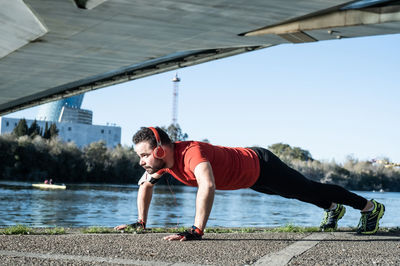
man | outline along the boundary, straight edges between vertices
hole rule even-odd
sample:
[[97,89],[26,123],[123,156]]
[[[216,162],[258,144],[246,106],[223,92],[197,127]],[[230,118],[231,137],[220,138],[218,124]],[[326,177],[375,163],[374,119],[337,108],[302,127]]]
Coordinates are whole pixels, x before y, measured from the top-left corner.
[[[201,240],[213,203],[215,189],[230,190],[245,188],[249,188],[262,193],[278,195],[288,198],[293,198],[310,203],[325,209],[325,217],[321,224],[321,230],[335,230],[339,219],[345,214],[345,204],[362,211],[357,233],[362,234],[374,234],[378,230],[379,222],[385,211],[384,205],[373,200],[368,200],[337,185],[319,183],[308,179],[298,172],[285,164],[276,156],[268,150],[259,147],[247,148],[234,148],[211,145],[207,143],[192,141],[185,141],[172,143],[167,134],[160,128],[142,127],[133,137],[136,152],[140,158],[140,165],[146,170],[139,182],[139,189],[137,201],[138,207],[138,221],[130,226],[145,228],[149,208],[152,196],[153,187],[164,173],[169,173],[184,184],[198,187],[196,199],[196,208],[194,224],[191,229],[183,233],[166,236],[165,240]],[[120,231],[129,225],[121,225],[114,228]]]

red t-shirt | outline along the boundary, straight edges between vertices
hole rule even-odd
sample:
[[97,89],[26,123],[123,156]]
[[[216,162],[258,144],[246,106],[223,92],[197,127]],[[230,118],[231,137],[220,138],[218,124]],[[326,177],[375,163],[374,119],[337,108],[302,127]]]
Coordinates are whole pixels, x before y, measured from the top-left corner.
[[216,189],[225,190],[231,190],[251,187],[258,179],[260,172],[259,160],[257,154],[252,150],[248,148],[234,148],[211,145],[212,144],[193,141],[174,142],[174,164],[172,168],[160,170],[158,173],[167,172],[183,183],[190,186],[198,186],[194,173],[195,167],[202,162],[210,162],[213,171],[216,187]]

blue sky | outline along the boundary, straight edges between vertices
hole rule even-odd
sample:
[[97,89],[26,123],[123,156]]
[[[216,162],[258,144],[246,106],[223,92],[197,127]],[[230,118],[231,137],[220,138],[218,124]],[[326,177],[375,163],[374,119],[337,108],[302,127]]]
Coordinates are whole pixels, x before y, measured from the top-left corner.
[[[178,107],[178,122],[184,132],[188,133],[190,139],[200,140],[207,138],[213,144],[231,146],[247,146],[258,145],[266,147],[272,144],[280,142],[299,147],[310,151],[313,157],[320,160],[342,162],[350,155],[361,160],[386,157],[395,162],[400,162],[399,89],[400,35],[390,35],[337,40],[303,44],[287,44],[177,70],[181,78]],[[172,79],[177,71],[173,71],[105,88],[86,94],[81,108],[93,110],[93,124],[115,123],[122,128],[122,144],[131,145],[131,136],[142,126],[168,126],[172,119]],[[11,117],[35,118],[38,107],[7,115]]]

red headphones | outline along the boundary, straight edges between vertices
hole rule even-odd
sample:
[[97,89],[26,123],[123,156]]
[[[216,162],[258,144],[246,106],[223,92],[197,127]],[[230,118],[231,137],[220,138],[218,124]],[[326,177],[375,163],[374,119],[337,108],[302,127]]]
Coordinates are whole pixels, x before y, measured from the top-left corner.
[[161,140],[157,130],[156,129],[152,127],[148,127],[154,134],[156,139],[157,145],[157,146],[153,151],[153,156],[158,159],[163,159],[165,156],[165,151],[162,147],[161,144]]

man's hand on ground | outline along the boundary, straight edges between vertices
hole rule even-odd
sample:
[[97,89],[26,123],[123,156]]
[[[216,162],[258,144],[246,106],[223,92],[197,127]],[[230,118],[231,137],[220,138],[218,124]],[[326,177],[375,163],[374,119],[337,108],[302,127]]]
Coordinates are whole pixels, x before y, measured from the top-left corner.
[[184,232],[173,235],[171,235],[164,237],[164,240],[170,240],[168,241],[177,240],[183,241],[196,240],[201,240],[203,235],[204,235],[203,231],[196,227],[197,226],[192,226],[192,228],[191,229]]
[[114,230],[123,230],[129,226],[125,224],[121,225],[119,225],[114,227]]
[[131,224],[126,225],[128,224],[120,225],[113,228],[116,230],[123,230],[130,226],[131,227],[135,229],[138,229],[139,228],[144,230],[146,227],[146,223],[141,220],[139,220],[135,223]]
[[183,237],[177,234],[173,235],[170,235],[163,238],[164,240],[173,241],[173,240],[186,241],[186,237]]

